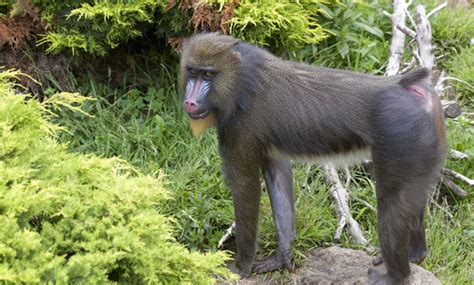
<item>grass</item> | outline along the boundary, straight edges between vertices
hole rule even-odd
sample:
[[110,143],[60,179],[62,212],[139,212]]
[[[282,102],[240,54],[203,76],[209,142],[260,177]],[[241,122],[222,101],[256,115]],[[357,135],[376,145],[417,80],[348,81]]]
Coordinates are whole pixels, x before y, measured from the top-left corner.
[[89,118],[81,114],[68,112],[63,113],[59,122],[71,131],[62,135],[62,139],[69,142],[71,148],[79,152],[92,152],[106,157],[119,156],[147,173],[155,173],[162,170],[167,177],[168,187],[175,193],[173,202],[168,205],[168,211],[176,217],[176,225],[179,230],[179,239],[193,248],[208,248],[210,244],[216,244],[219,237],[215,234],[216,225],[226,226],[232,222],[232,206],[229,194],[220,178],[220,159],[216,150],[216,137],[211,134],[197,140],[193,139],[187,125],[185,117],[180,114],[180,109],[173,105],[178,97],[173,87],[168,88],[156,86],[143,91],[132,88],[124,91],[114,90],[107,85],[90,80],[80,91],[96,99],[88,102],[84,109],[94,117]]

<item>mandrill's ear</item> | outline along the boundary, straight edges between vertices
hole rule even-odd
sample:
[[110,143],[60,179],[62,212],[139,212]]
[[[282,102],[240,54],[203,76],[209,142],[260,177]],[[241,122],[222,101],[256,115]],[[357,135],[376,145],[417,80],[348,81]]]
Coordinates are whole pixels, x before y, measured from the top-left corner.
[[232,54],[237,61],[240,62],[241,60],[241,53],[237,51],[232,51]]
[[230,54],[235,58],[237,62],[240,62],[241,60],[241,53],[234,48],[240,43],[242,42],[239,40],[238,40],[232,44],[230,48]]
[[177,50],[179,55],[183,55],[183,52],[184,50],[187,46],[189,42],[190,38],[191,37],[185,37],[187,38],[183,38]]

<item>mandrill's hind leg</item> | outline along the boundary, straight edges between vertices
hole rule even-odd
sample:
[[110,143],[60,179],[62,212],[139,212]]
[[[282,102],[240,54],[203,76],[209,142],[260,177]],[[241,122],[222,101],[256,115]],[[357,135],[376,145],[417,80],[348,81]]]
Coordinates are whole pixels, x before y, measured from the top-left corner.
[[419,214],[415,225],[413,229],[410,234],[409,247],[409,261],[417,264],[420,263],[425,259],[428,254],[428,250],[426,244],[425,232],[424,221],[424,209]]
[[265,163],[263,169],[264,177],[267,187],[271,203],[272,210],[278,241],[278,247],[277,252],[273,255],[255,263],[253,270],[254,272],[261,273],[279,269],[284,267],[290,270],[294,269],[291,250],[291,245],[295,235],[294,217],[295,213],[293,192],[292,171],[289,162],[283,160],[269,159]]
[[[424,219],[424,211],[421,211],[418,216],[418,218],[415,223],[414,227],[410,232],[409,244],[408,253],[409,261],[416,264],[420,263],[425,259],[428,254],[428,250],[426,244],[425,231],[423,219]],[[376,266],[383,263],[383,256],[378,256],[373,259],[372,263]]]
[[373,154],[374,168],[376,177],[378,221],[378,234],[384,263],[387,269],[387,274],[383,275],[375,269],[369,270],[369,284],[406,284],[409,280],[410,270],[409,261],[421,261],[427,254],[423,221],[423,216],[428,199],[428,194],[435,181],[438,168],[435,163],[427,164],[432,166],[423,166],[407,159],[403,160],[399,157],[395,160],[384,154],[385,164],[381,164],[381,153],[376,150]]

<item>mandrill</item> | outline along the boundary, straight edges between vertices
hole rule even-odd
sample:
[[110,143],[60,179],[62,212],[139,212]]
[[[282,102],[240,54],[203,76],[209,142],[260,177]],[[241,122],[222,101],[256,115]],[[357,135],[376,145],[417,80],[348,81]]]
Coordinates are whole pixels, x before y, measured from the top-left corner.
[[[403,284],[409,280],[410,271],[409,262],[421,262],[427,254],[423,216],[430,192],[437,182],[446,155],[446,140],[444,120],[440,102],[428,80],[429,70],[422,69],[399,76],[383,77],[341,70],[318,67],[281,59],[262,49],[229,36],[212,33],[194,35],[183,43],[180,73],[180,88],[183,94],[183,108],[188,115],[193,133],[198,135],[211,126],[217,128],[220,154],[222,158],[225,178],[231,189],[234,204],[237,248],[235,265],[241,277],[248,277],[253,272],[261,273],[282,268],[294,269],[290,247],[295,236],[295,211],[290,160],[300,160],[326,163],[346,157],[363,159],[370,156],[373,161],[375,178],[378,216],[378,231],[382,256],[377,262],[385,262],[388,274],[383,274],[374,269],[369,270],[369,281],[378,284]],[[260,180],[261,171],[268,189],[278,242],[278,248],[274,256],[255,262],[257,229],[261,191]]]

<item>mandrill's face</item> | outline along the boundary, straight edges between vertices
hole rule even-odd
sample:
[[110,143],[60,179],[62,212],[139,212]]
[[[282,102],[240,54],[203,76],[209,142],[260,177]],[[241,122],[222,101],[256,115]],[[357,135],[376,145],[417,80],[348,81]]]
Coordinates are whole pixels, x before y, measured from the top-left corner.
[[217,74],[217,70],[213,66],[190,65],[185,67],[186,77],[185,90],[183,100],[183,106],[184,110],[192,120],[205,119],[209,114],[213,107],[209,99],[213,82]]
[[213,122],[209,123],[207,127],[215,125],[215,116],[223,118],[233,113],[236,105],[236,98],[233,96],[235,88],[237,75],[239,67],[240,53],[234,50],[234,46],[239,42],[235,38],[213,34],[200,34],[192,37],[183,43],[180,73],[180,86],[183,97],[183,101],[182,105],[184,110],[189,116],[193,130],[196,133],[194,126],[206,119],[213,118]]

